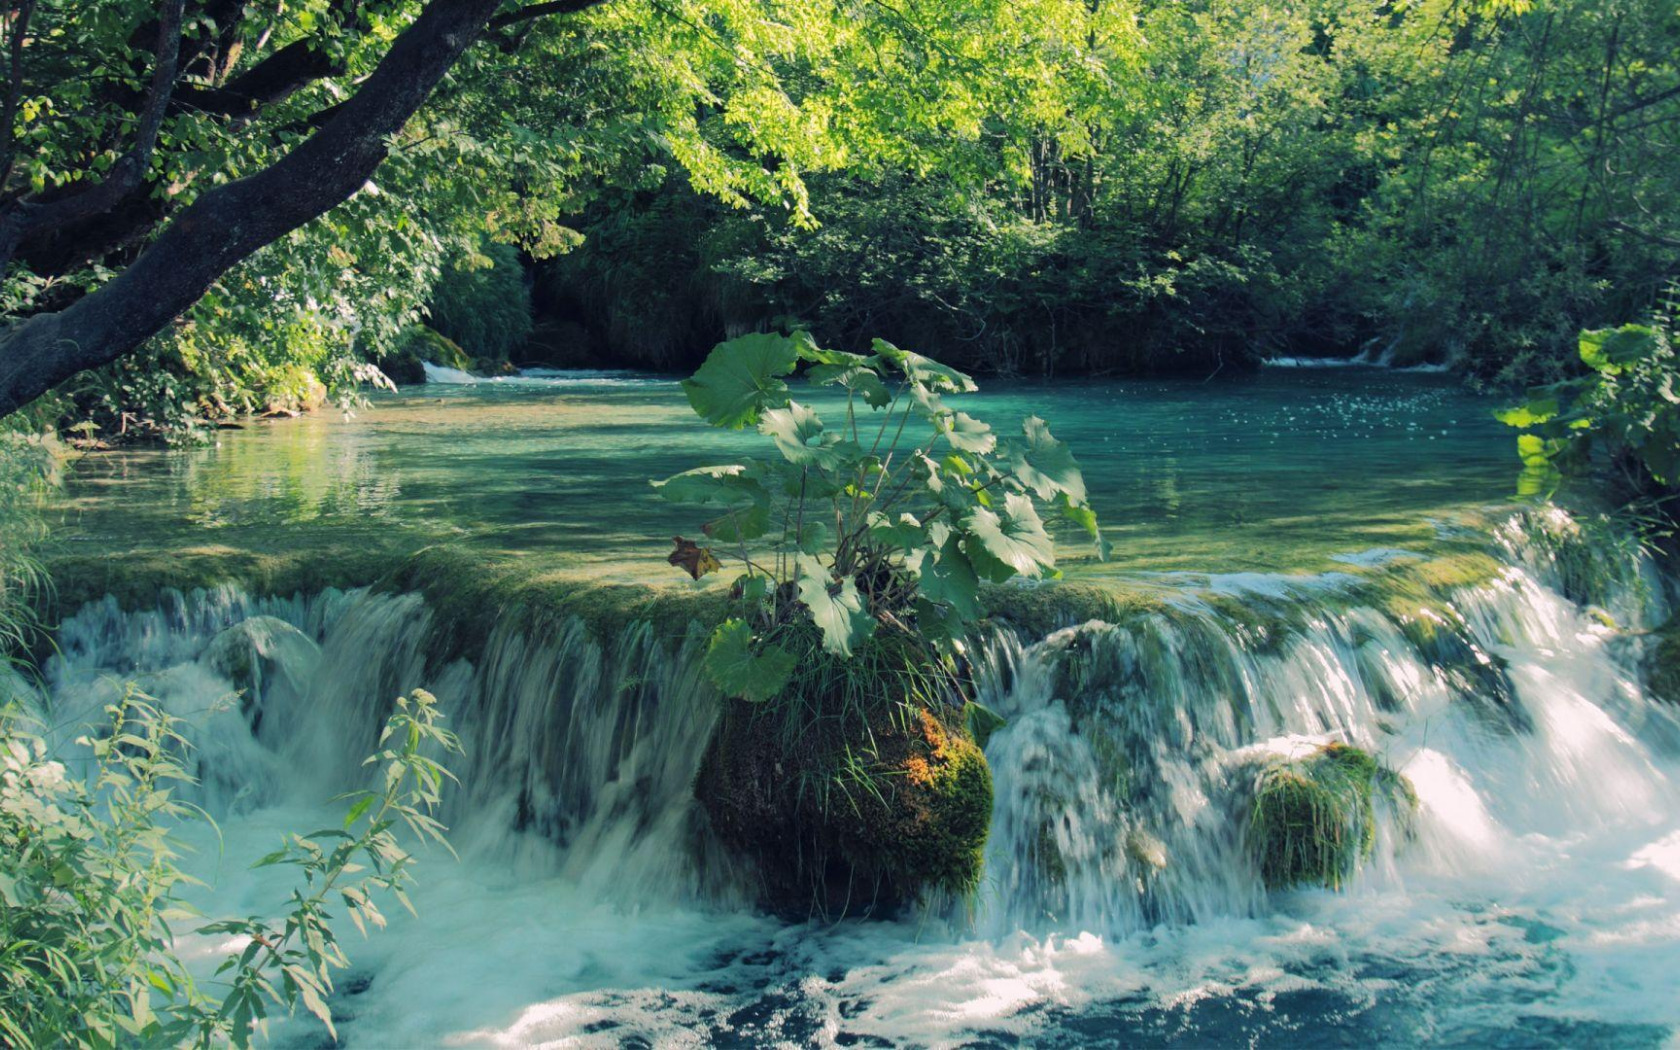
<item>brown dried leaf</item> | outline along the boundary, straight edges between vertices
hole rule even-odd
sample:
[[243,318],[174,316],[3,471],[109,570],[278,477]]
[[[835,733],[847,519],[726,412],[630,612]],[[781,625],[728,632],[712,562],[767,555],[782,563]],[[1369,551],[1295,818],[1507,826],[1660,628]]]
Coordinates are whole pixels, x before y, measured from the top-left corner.
[[698,580],[708,574],[718,571],[723,567],[712,551],[680,536],[675,536],[673,540],[675,548],[668,557],[668,562],[687,571],[693,579]]

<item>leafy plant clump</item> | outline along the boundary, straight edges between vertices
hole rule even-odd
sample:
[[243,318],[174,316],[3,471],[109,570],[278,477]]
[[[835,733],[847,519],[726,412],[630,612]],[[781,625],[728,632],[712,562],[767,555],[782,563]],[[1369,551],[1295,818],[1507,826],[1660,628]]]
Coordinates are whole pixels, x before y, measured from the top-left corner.
[[1589,370],[1584,376],[1530,389],[1524,403],[1496,414],[1501,421],[1525,431],[1517,440],[1524,468],[1519,483],[1520,495],[1551,496],[1566,477],[1586,474],[1595,463],[1595,450],[1607,453],[1603,461],[1618,472],[1617,487],[1633,496],[1628,505],[1634,509],[1661,510],[1671,519],[1669,504],[1680,485],[1680,359],[1676,353],[1673,308],[1650,324],[1627,324],[1618,328],[1584,331],[1579,338],[1579,357]]
[[1271,763],[1260,772],[1249,822],[1249,836],[1265,885],[1274,889],[1309,883],[1340,890],[1375,846],[1378,800],[1409,816],[1417,802],[1409,782],[1363,750],[1333,742],[1304,759]]
[[[944,398],[976,391],[969,376],[877,338],[869,355],[822,349],[805,333],[747,335],[718,345],[684,388],[697,415],[724,430],[755,426],[779,455],[695,469],[653,483],[668,501],[705,506],[713,513],[699,541],[678,537],[670,559],[696,579],[721,569],[726,557],[744,569],[733,584],[736,612],[716,630],[706,659],[707,671],[726,695],[762,703],[783,691],[800,657],[781,637],[788,625],[806,620],[816,626],[823,651],[844,659],[879,630],[907,633],[946,655],[960,650],[964,629],[980,615],[980,582],[1056,576],[1054,546],[1040,513],[1042,507],[1079,525],[1102,547],[1098,523],[1074,455],[1037,416],[1026,419],[1018,438],[1001,439],[989,425],[948,405]],[[809,385],[844,393],[843,420],[831,428],[810,405],[792,399],[786,379],[803,365]]]
[[340,908],[361,931],[386,924],[375,896],[389,893],[406,907],[414,860],[395,834],[400,826],[420,840],[444,844],[442,826],[432,817],[448,772],[431,754],[459,751],[455,736],[442,727],[434,698],[420,690],[398,701],[367,764],[379,768],[378,789],[352,793],[343,825],[288,838],[257,865],[294,864],[304,876],[275,922],[253,917],[197,925],[198,932],[243,940],[247,946],[221,963],[215,992],[196,981],[173,951],[174,929],[199,918],[178,893],[193,880],[180,869],[172,825],[204,816],[175,795],[191,778],[182,757],[190,745],[179,722],[133,689],[106,710],[107,722],[80,741],[92,758],[85,779],[55,759],[35,723],[15,705],[0,706],[0,1044],[13,1047],[246,1046],[265,1029],[270,1010],[308,1009],[336,1039],[329,1005],[334,971],[349,965],[330,922]]

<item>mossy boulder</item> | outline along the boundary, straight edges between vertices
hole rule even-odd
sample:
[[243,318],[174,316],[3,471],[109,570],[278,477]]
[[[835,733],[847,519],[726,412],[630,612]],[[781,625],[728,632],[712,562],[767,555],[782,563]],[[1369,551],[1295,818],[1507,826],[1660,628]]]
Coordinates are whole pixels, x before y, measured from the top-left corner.
[[1408,781],[1363,750],[1333,742],[1302,759],[1279,759],[1263,765],[1257,778],[1248,827],[1250,845],[1266,886],[1275,889],[1310,884],[1339,890],[1371,854],[1376,841],[1379,807],[1387,807],[1406,822],[1416,809],[1416,797]]
[[776,911],[798,916],[884,914],[930,890],[966,894],[978,885],[993,802],[992,775],[983,754],[964,725],[962,706],[953,703],[930,705],[911,695],[889,696],[895,678],[882,674],[874,703],[838,715],[833,706],[834,694],[820,695],[813,683],[833,682],[811,673],[767,704],[727,701],[696,780],[696,794],[720,839],[756,866],[765,903]]
[[1680,703],[1680,615],[1668,621],[1650,636],[1644,663],[1645,683],[1650,694],[1659,699],[1672,703]]
[[400,385],[420,384],[426,381],[424,366],[428,364],[471,372],[475,364],[473,358],[457,344],[432,328],[424,325],[414,325],[404,332],[397,342],[396,347],[381,360],[380,367],[392,380]]

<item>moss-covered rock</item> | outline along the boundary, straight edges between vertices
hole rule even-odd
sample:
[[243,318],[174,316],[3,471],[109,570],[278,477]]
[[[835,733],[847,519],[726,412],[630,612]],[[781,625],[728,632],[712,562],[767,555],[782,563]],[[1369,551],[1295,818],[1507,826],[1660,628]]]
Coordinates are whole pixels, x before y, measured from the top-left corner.
[[1363,750],[1332,742],[1303,759],[1274,761],[1265,765],[1258,775],[1248,829],[1250,844],[1264,882],[1271,889],[1311,883],[1339,890],[1374,850],[1380,804],[1390,807],[1403,819],[1409,819],[1417,800],[1408,781]]
[[380,368],[395,382],[401,385],[423,384],[426,380],[424,365],[428,364],[465,371],[474,370],[474,359],[460,346],[437,331],[425,325],[414,325],[402,334],[393,350],[380,361]]
[[1645,682],[1649,693],[1659,699],[1672,703],[1680,703],[1680,615],[1668,621],[1651,636],[1644,664]]
[[[978,886],[992,807],[992,780],[984,755],[964,726],[962,706],[934,701],[891,671],[874,672],[874,701],[842,710],[839,679],[811,668],[826,658],[810,651],[794,684],[765,705],[730,700],[714,733],[696,781],[696,794],[721,840],[749,859],[759,873],[765,903],[789,914],[866,915],[888,911],[930,889],[963,895]],[[844,664],[849,675],[881,658],[898,659],[904,650],[862,652]]]

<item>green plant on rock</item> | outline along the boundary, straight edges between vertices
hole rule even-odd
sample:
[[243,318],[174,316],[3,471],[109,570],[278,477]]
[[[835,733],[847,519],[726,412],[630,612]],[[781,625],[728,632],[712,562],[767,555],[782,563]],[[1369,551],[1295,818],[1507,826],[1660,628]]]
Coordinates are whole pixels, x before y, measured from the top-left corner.
[[1248,828],[1250,845],[1258,862],[1262,879],[1270,889],[1311,883],[1339,890],[1374,849],[1379,800],[1409,818],[1417,801],[1409,782],[1363,750],[1339,743],[1330,743],[1304,759],[1276,761],[1263,768],[1258,777]]
[[[1018,438],[1000,438],[990,426],[944,400],[977,389],[971,377],[877,338],[869,355],[821,349],[807,333],[755,334],[720,343],[684,388],[697,415],[724,430],[755,426],[774,448],[778,457],[697,468],[653,483],[667,500],[711,509],[703,543],[678,537],[670,560],[698,579],[733,559],[744,569],[733,585],[739,608],[714,634],[705,666],[725,694],[761,702],[778,694],[794,672],[798,654],[779,639],[786,624],[806,620],[817,627],[824,652],[846,659],[877,630],[907,632],[945,653],[959,650],[965,627],[980,615],[980,582],[1056,576],[1054,546],[1040,513],[1042,507],[1077,524],[1103,545],[1077,461],[1041,418],[1028,417]],[[831,428],[810,405],[793,399],[786,380],[801,368],[811,389],[831,388],[844,398],[841,421]]]

